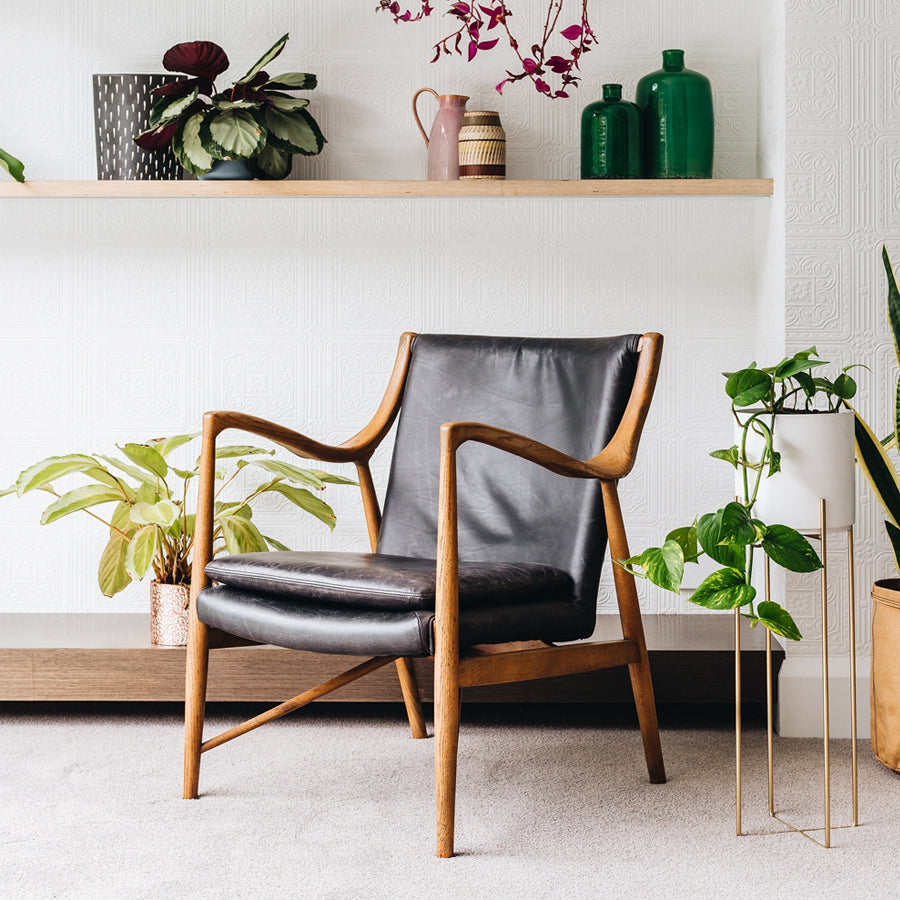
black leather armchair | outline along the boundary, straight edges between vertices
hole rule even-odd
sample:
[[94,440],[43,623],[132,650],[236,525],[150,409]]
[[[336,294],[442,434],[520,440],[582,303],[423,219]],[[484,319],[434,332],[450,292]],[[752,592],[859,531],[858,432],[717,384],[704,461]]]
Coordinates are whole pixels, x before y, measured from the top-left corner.
[[[665,781],[649,667],[633,577],[617,566],[614,574],[623,631],[622,640],[556,645],[589,637],[594,629],[597,589],[607,541],[613,558],[629,557],[616,483],[631,470],[656,381],[662,344],[658,333],[593,339],[530,339],[404,334],[384,401],[368,426],[344,444],[329,446],[272,423],[238,413],[212,412],[205,415],[193,570],[185,739],[185,797],[197,797],[200,754],[389,663],[395,661],[414,738],[427,734],[410,658],[435,658],[437,855],[452,856],[460,693],[462,687],[560,675],[619,665],[629,667],[651,782]],[[357,465],[372,553],[256,553],[211,559],[215,438],[226,428],[238,428],[272,439],[304,458]],[[374,658],[205,743],[202,737],[209,646],[237,639],[323,653],[365,655]],[[400,413],[382,518],[369,469],[371,456]]]

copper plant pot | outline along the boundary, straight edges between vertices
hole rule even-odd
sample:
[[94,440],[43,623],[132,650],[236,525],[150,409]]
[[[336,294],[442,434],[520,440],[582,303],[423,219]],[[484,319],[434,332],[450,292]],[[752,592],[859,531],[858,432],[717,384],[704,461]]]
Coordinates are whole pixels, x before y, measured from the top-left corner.
[[191,586],[183,584],[162,584],[152,580],[150,587],[151,615],[151,643],[155,645],[168,646],[183,646],[187,645],[188,629],[188,608]]

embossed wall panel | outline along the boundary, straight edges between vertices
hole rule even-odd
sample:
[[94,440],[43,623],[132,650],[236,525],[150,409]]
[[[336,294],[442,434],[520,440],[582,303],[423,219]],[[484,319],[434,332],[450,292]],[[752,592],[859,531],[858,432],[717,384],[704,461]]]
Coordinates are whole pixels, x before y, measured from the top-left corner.
[[[753,355],[758,229],[771,213],[765,200],[693,199],[511,199],[463,200],[3,201],[0,285],[4,314],[0,335],[0,419],[11,424],[17,439],[0,443],[0,485],[37,458],[69,451],[110,452],[114,444],[197,428],[204,409],[233,407],[278,420],[326,440],[344,440],[362,426],[380,399],[402,330],[577,336],[655,329],[667,335],[661,382],[637,467],[622,493],[634,548],[658,543],[673,523],[688,520],[728,489],[730,472],[707,457],[710,442],[730,444],[731,425],[721,409],[721,371]],[[134,4],[119,0],[39,1],[5,11],[0,43],[0,145],[25,159],[30,179],[95,177],[89,74],[104,71],[158,71],[163,50],[178,40],[209,38],[225,46],[236,78],[285,30],[293,35],[279,63],[320,75],[311,107],[330,141],[320,158],[296,160],[294,177],[399,178],[424,176],[426,152],[408,109],[411,94],[424,85],[471,94],[470,107],[498,109],[508,134],[511,177],[576,177],[580,110],[611,80],[620,80],[630,96],[639,77],[660,67],[662,48],[684,46],[689,65],[709,75],[716,92],[717,174],[755,176],[759,128],[757,9],[743,0],[611,1],[596,18],[600,45],[583,60],[584,83],[569,101],[548,102],[524,84],[493,91],[510,59],[508,49],[481,54],[472,65],[452,57],[430,66],[430,47],[448,28],[437,15],[424,27],[394,25],[387,16],[349,0],[283,0]],[[1,610],[139,611],[146,608],[147,585],[136,585],[108,600],[96,588],[96,562],[104,541],[103,527],[83,516],[39,527],[44,498],[0,499],[0,544],[17,552],[0,554]],[[267,534],[301,546],[366,549],[366,531],[353,489],[329,485],[327,497],[339,514],[336,532],[268,501],[258,509]],[[811,167],[826,187],[821,216],[842,235],[849,230],[834,172]],[[818,298],[832,297],[830,265],[844,273],[842,257],[819,253],[810,268]],[[649,611],[685,611],[682,599],[641,585],[641,605]],[[41,84],[41,109],[23,101],[17,85],[23,72]],[[372,462],[379,489],[386,481],[390,441]],[[615,608],[608,565],[600,589],[600,608]],[[432,98],[422,97],[423,119],[432,121]]]

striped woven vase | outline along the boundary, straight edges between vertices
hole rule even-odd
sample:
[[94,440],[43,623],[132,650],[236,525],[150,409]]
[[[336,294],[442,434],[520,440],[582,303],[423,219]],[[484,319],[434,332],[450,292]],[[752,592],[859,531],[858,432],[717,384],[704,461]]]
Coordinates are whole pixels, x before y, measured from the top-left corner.
[[464,115],[462,126],[459,133],[459,163],[461,180],[490,179],[498,180],[506,178],[506,137],[497,111],[467,111]]

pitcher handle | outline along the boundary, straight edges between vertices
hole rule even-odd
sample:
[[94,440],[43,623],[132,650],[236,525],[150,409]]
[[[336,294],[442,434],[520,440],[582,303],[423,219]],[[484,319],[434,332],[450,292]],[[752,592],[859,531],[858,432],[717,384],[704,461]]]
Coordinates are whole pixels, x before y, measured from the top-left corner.
[[439,101],[439,96],[437,92],[429,88],[422,88],[415,93],[412,99],[412,108],[416,124],[422,136],[427,149],[429,143],[429,139],[427,134],[421,123],[417,110],[417,98],[423,93],[430,93]]

